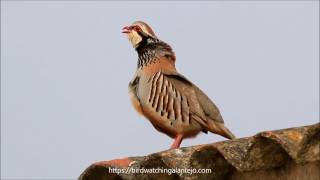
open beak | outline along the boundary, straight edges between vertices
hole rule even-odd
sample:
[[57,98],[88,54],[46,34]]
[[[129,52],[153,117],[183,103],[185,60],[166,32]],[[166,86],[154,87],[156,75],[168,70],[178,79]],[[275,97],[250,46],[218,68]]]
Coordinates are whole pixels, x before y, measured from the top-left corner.
[[126,26],[122,28],[122,33],[126,33],[126,34],[131,32],[131,28],[132,29],[130,26]]

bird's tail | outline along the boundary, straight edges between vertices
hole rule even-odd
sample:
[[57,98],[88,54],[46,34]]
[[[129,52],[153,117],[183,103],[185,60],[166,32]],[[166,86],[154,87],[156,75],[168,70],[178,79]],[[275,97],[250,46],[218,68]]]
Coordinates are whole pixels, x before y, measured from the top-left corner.
[[226,127],[225,126],[223,123],[215,122],[214,123],[210,123],[210,126],[209,131],[214,132],[212,133],[216,133],[226,138],[231,139],[236,139],[236,136]]
[[236,139],[236,136],[227,128],[226,128],[224,124],[220,123],[222,125],[219,125],[222,132],[223,132],[222,135],[223,136],[229,139]]

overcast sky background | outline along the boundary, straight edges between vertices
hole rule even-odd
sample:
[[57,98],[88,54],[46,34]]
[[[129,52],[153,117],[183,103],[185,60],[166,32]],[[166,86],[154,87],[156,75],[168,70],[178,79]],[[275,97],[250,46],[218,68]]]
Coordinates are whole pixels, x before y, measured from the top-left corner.
[[[148,121],[136,113],[130,103],[127,93],[127,86],[135,71],[137,60],[136,52],[121,31],[122,27],[136,20],[143,20],[149,23],[159,37],[171,45],[176,53],[178,70],[201,88],[219,106],[227,126],[238,137],[252,136],[261,131],[293,127],[313,124],[319,121],[319,2],[315,1],[227,2],[111,2],[68,1],[49,2],[1,1],[1,178],[77,178],[83,170],[93,162],[129,156],[144,155],[167,149],[173,143],[170,138],[156,131]],[[224,140],[221,136],[210,134],[201,134],[196,138],[183,141],[182,146],[187,146]]]

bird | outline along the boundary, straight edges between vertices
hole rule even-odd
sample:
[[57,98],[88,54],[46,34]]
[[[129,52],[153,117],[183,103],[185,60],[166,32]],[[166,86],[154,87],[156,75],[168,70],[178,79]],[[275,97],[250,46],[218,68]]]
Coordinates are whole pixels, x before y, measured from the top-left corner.
[[224,125],[224,121],[218,108],[202,90],[184,76],[178,72],[175,66],[176,58],[175,54],[170,45],[158,38],[150,26],[146,23],[142,21],[136,21],[131,24],[122,28],[122,33],[126,34],[128,39],[138,55],[138,61],[135,73],[133,78],[128,85],[130,99],[136,111],[150,121],[154,128],[160,132],[165,134],[174,139],[170,149],[174,149],[179,148],[183,139],[194,137],[201,132],[207,133],[209,131],[212,133],[217,134],[229,139],[236,139],[235,135]]

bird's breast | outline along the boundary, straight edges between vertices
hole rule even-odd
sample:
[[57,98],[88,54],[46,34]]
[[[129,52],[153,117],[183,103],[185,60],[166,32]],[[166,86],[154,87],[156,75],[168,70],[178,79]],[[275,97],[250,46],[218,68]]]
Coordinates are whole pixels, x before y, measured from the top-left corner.
[[176,72],[176,70],[175,65],[173,61],[165,57],[161,57],[154,61],[153,62],[153,63],[146,65],[140,68],[139,71],[141,71],[142,74],[146,76],[152,76],[159,72]]

